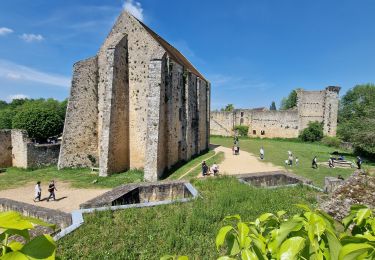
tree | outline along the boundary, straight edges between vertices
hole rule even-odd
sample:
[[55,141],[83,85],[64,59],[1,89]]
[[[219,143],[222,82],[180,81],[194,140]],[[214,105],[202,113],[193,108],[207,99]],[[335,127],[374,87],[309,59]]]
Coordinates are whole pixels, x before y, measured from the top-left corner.
[[276,106],[275,101],[272,101],[270,108],[270,110],[272,110],[276,111],[277,110]]
[[357,85],[343,96],[340,103],[339,115],[338,134],[343,140],[351,142],[357,151],[375,158],[375,84],[365,84],[363,85]]
[[316,121],[314,122],[309,122],[308,127],[303,130],[300,134],[300,139],[307,142],[311,142],[320,141],[323,137],[323,124]]
[[38,107],[38,105],[33,106],[29,105],[24,107],[17,113],[13,119],[12,124],[12,128],[17,129],[25,129],[28,133],[30,138],[34,138],[38,141],[45,141],[49,137],[60,134],[63,129],[64,119],[60,115],[58,111],[46,108]]
[[294,107],[297,106],[297,94],[296,90],[292,90],[287,98],[283,98],[281,102],[280,109],[281,110],[286,110]]
[[15,115],[16,114],[14,110],[8,109],[4,109],[0,110],[0,129],[11,129],[12,127],[12,120]]
[[222,111],[230,112],[234,110],[234,105],[232,104],[229,104],[227,105],[226,106],[223,110],[222,108]]
[[6,102],[2,100],[0,100],[0,110],[7,108],[8,106],[7,102]]

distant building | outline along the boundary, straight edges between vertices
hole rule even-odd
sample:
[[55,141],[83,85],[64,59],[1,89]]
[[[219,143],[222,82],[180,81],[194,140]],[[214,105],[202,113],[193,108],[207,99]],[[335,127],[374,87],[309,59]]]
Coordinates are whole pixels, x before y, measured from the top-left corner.
[[100,177],[134,168],[144,168],[145,180],[157,180],[167,170],[177,163],[186,160],[208,148],[209,142],[210,84],[181,53],[144,24],[128,13],[124,11],[119,17],[97,55],[86,60],[80,61],[75,64],[58,166],[59,168],[74,167],[90,167],[98,165]]
[[272,138],[276,137],[285,138],[293,138],[298,137],[299,133],[308,126],[308,123],[314,121],[322,122],[324,127],[324,134],[330,136],[335,136],[337,127],[338,103],[340,87],[330,86],[321,91],[313,91],[297,90],[297,107],[292,109],[275,111],[264,108],[246,109],[236,109],[231,112],[216,111],[211,112],[210,127],[210,131],[212,135],[218,135],[229,136],[233,135],[233,128],[237,125],[244,125],[249,126],[248,136],[265,137]]

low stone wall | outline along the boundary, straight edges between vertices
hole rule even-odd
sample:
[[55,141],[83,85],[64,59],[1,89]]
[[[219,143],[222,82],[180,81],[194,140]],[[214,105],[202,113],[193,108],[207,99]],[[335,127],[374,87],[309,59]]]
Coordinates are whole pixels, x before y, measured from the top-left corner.
[[165,200],[173,200],[190,197],[192,196],[185,186],[186,182],[184,181],[169,181],[167,182],[141,183],[135,184],[126,184],[118,187],[80,205],[80,209],[95,208],[100,207],[113,206],[125,204],[140,203],[160,201]]
[[339,179],[335,177],[325,177],[325,182],[324,191],[328,193],[330,193],[334,191],[337,188],[344,183],[344,180]]
[[300,183],[302,184],[306,184],[311,185],[312,181],[302,177],[292,174],[284,172],[279,172],[275,171],[277,172],[265,172],[248,174],[238,175],[237,177],[244,182],[245,182],[257,187],[271,187],[287,185]]
[[27,146],[27,167],[37,167],[57,164],[59,156],[60,148],[60,144],[43,144],[39,145],[39,144],[28,143]]
[[65,228],[71,225],[72,221],[71,214],[66,213],[61,211],[50,209],[29,204],[8,199],[0,198],[0,211],[4,212],[5,211],[15,211],[19,212],[25,216],[33,217],[40,219],[49,223],[55,224],[59,228]]

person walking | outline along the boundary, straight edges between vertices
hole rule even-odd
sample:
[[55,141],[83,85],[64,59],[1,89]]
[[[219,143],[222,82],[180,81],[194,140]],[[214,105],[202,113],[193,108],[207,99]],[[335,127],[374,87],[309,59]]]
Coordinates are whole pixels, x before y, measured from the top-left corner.
[[208,173],[209,168],[208,167],[205,161],[203,161],[202,164],[202,176],[206,176]]
[[312,168],[317,169],[318,168],[317,161],[317,156],[314,156],[313,160],[312,161]]
[[357,155],[357,161],[356,162],[358,170],[359,169],[361,169],[362,160],[359,155],[358,157]]
[[264,152],[265,154],[264,150],[263,145],[260,150],[260,159],[263,160],[264,158]]
[[293,164],[293,156],[291,153],[288,157],[289,166],[292,166]]
[[55,195],[55,191],[57,191],[54,180],[52,180],[49,185],[48,190],[50,194],[47,200],[48,203],[51,198],[55,201],[56,200]]
[[299,160],[297,156],[295,159],[295,165],[298,166],[299,162]]
[[42,192],[41,187],[41,183],[39,180],[35,186],[35,193],[34,202],[39,201],[40,203],[41,199],[41,190]]

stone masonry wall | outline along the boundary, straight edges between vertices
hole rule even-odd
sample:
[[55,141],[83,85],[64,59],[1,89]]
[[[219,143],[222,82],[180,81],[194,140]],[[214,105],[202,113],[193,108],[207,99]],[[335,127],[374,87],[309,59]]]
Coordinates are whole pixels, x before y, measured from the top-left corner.
[[70,92],[70,97],[68,103],[60,154],[58,168],[73,167],[89,167],[94,166],[93,159],[97,164],[99,160],[98,151],[98,132],[97,128],[98,114],[98,91],[97,87],[98,81],[98,65],[97,56],[83,61],[77,62],[74,66],[72,84]]
[[324,121],[324,134],[330,136],[336,136],[338,114],[339,104],[339,97],[338,97],[340,89],[339,87],[338,87],[331,86],[326,88],[325,94]]
[[297,105],[299,113],[299,125],[301,130],[306,128],[309,122],[317,121],[319,122],[323,122],[324,118],[325,91],[311,91],[297,90]]
[[229,136],[233,136],[234,118],[233,113],[231,112],[212,111],[211,113],[210,124],[210,129],[211,135]]
[[31,143],[27,143],[27,168],[32,167],[36,167],[52,165],[56,165],[58,162],[59,155],[60,149],[60,144],[43,144],[39,145]]
[[12,165],[12,147],[11,130],[0,130],[0,168],[11,167]]
[[26,131],[24,130],[14,130],[13,128],[11,136],[12,142],[12,166],[14,167],[27,168],[28,164],[27,159],[27,146],[28,148],[29,139]]

